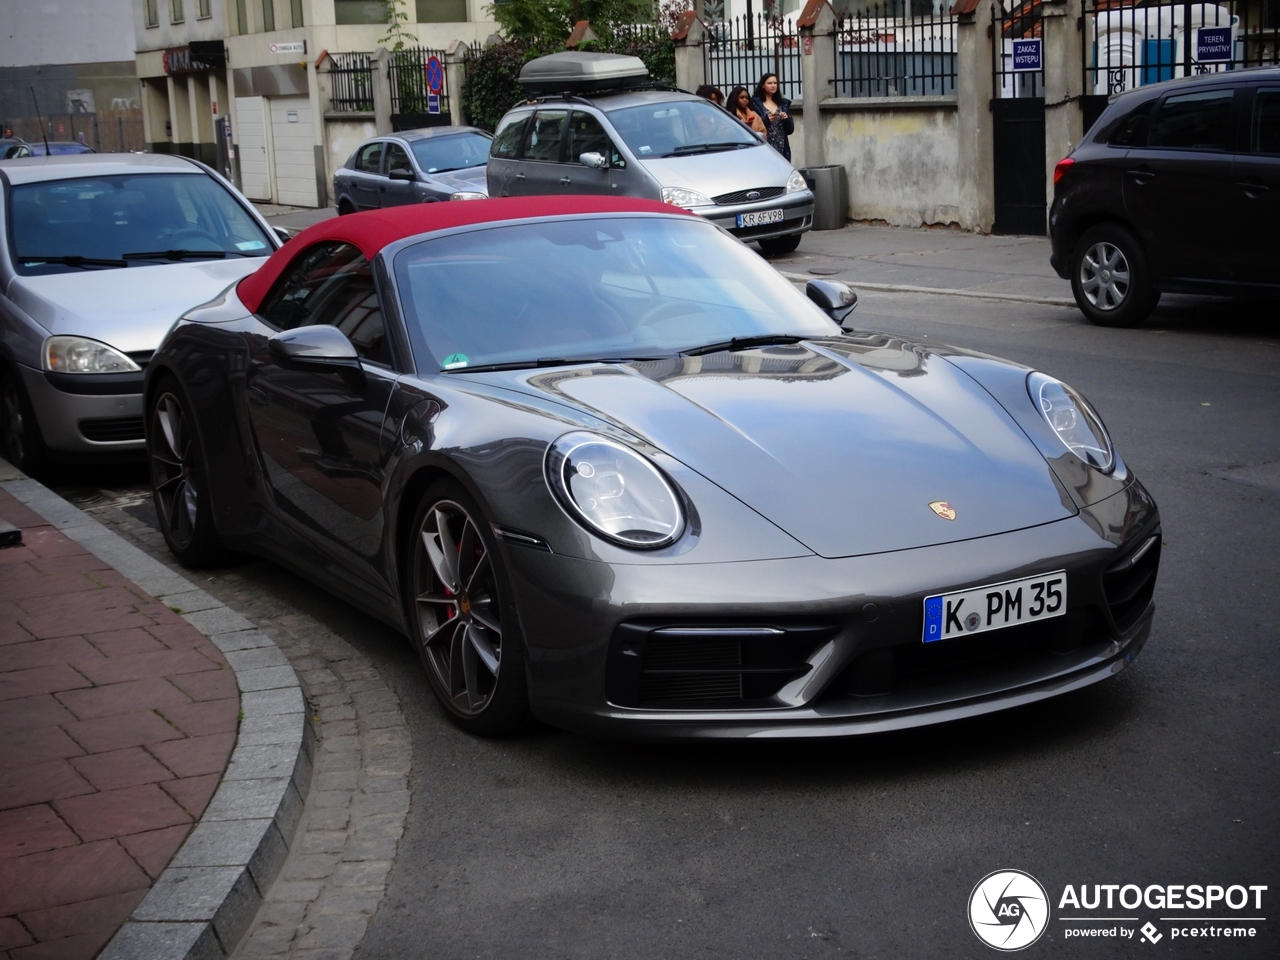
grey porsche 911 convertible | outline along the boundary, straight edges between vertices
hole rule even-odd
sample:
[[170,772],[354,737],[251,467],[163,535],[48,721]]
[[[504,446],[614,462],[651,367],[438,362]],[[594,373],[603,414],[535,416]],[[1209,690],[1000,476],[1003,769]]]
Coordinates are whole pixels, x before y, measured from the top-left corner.
[[293,569],[409,635],[443,708],[464,728],[484,735],[516,731],[534,717],[577,732],[645,738],[827,736],[896,729],[1000,710],[1078,689],[1122,671],[1149,637],[1161,543],[1157,506],[1115,450],[1100,417],[1079,393],[1051,376],[984,355],[852,329],[855,294],[843,285],[813,280],[805,296],[740,243],[701,218],[652,201],[541,197],[408,207],[336,218],[302,232],[247,278],[178,321],[147,368],[144,399],[155,501],[169,546],[183,564],[209,565],[230,549],[263,555]]

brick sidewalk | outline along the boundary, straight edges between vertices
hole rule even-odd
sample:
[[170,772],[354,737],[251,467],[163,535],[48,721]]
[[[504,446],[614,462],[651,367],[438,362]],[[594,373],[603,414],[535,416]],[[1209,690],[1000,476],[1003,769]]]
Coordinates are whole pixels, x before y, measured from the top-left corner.
[[212,796],[235,743],[239,706],[235,676],[218,650],[194,628],[0,489],[0,517],[23,529],[23,546],[0,549],[0,957],[15,960],[87,960],[96,954],[128,916],[175,853]]

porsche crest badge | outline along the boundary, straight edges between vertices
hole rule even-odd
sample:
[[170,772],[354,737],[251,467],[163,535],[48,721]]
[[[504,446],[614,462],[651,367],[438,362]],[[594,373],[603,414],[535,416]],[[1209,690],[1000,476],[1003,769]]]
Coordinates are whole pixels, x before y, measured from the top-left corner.
[[935,501],[929,503],[930,509],[937,515],[945,520],[951,521],[955,520],[957,513],[955,509],[946,501]]

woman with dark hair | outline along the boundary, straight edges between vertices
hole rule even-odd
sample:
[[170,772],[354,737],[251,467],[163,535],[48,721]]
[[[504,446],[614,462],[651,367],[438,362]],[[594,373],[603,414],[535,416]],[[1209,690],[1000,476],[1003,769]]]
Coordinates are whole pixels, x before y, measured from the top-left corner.
[[751,130],[762,134],[766,133],[766,128],[761,118],[752,107],[752,103],[750,95],[746,88],[738,85],[731,90],[725,108],[736,118]]
[[790,117],[791,101],[780,95],[778,77],[773,73],[765,73],[757,87],[750,105],[764,122],[767,142],[787,159],[792,159],[788,138],[794,131],[794,120]]
[[714,103],[719,106],[724,106],[724,94],[718,87],[708,84],[703,84],[696,89],[695,94]]

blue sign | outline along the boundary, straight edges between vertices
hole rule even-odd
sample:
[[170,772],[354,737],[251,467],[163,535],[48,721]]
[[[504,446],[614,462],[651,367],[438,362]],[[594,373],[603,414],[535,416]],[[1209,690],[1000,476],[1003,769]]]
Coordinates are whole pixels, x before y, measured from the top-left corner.
[[428,114],[439,114],[441,111],[441,99],[439,94],[433,93],[427,94],[427,110]]
[[428,60],[426,66],[426,79],[429,91],[434,94],[441,94],[444,82],[444,73],[442,65],[438,57],[432,56]]
[[1016,39],[1012,41],[1012,68],[1014,72],[1035,71],[1043,70],[1042,49],[1042,41],[1039,37],[1032,39]]
[[1232,30],[1230,26],[1198,27],[1196,33],[1196,60],[1200,62],[1229,62],[1233,60]]
[[928,643],[940,640],[942,636],[943,616],[943,599],[940,595],[926,598],[924,603],[925,609],[925,624],[923,642]]

